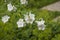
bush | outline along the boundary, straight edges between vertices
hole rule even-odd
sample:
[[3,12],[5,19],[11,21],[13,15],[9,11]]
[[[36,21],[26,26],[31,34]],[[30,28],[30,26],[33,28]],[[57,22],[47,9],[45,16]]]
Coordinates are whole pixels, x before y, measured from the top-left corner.
[[[60,16],[60,12],[54,12],[46,10],[39,10],[38,8],[42,7],[51,3],[58,1],[59,0],[27,0],[30,2],[28,4],[30,5],[23,5],[21,6],[19,2],[19,0],[15,1],[17,0],[8,0],[7,1],[7,3],[6,3],[5,4],[4,0],[0,0],[0,9],[1,7],[0,12],[0,40],[59,40],[60,38],[60,26],[59,28],[60,24],[59,22],[52,22],[52,21],[55,17]],[[30,12],[28,11],[33,11],[31,12],[37,16],[35,16],[37,21],[38,20],[40,19],[38,18],[43,18],[46,22],[45,21],[46,27],[46,29],[44,31],[40,30],[38,30],[36,23],[26,25],[26,26],[22,28],[18,28],[16,22],[20,19],[18,18],[23,18],[23,14],[27,13],[25,12]],[[14,12],[14,11],[9,12],[8,10],[7,12],[7,7],[6,6],[7,4],[8,3],[11,1],[13,5],[14,4],[17,8],[18,10]],[[8,22],[4,24],[1,19],[3,19],[1,18],[5,15],[7,15],[11,17]],[[56,38],[55,39],[55,37],[56,37]]]

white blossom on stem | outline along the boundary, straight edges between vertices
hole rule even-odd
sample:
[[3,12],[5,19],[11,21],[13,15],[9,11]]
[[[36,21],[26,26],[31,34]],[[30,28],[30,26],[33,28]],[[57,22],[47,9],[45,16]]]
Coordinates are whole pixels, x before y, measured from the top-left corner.
[[6,6],[8,7],[8,11],[13,11],[11,10],[15,11],[17,8],[15,6],[10,3]]
[[23,27],[25,25],[25,21],[24,23],[23,19],[19,19],[17,22],[18,28],[21,27]]
[[10,17],[7,15],[6,15],[2,17],[2,20],[5,24],[9,19]]
[[39,30],[45,30],[45,26],[47,25],[43,24],[46,22],[43,20],[39,21],[36,21],[37,25]]
[[30,14],[26,14],[25,13],[24,18],[26,22],[27,23],[28,23],[32,24],[35,19],[35,15],[30,12],[28,13]]
[[8,7],[8,11],[12,11],[13,9],[13,7],[11,3],[10,3],[6,6]]

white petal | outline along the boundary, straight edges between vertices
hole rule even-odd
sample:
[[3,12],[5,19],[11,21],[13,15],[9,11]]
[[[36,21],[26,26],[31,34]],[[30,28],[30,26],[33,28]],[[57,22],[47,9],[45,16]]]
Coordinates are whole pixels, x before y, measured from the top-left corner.
[[41,28],[38,28],[38,30],[41,30]]
[[29,16],[27,14],[25,15],[24,16],[26,23],[29,23]]
[[44,24],[46,22],[43,20],[41,20],[41,24]]
[[25,0],[20,0],[21,4],[26,4],[28,2]]
[[47,26],[43,25],[42,26],[42,30],[45,30],[45,27]]
[[33,22],[35,19],[35,15],[30,13],[29,15],[31,20],[32,19]]
[[16,11],[17,9],[13,4],[13,11]]

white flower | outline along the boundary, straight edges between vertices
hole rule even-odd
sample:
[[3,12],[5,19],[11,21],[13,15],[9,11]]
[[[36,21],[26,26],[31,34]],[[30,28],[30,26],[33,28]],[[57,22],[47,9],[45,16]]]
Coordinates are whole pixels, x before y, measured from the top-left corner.
[[11,3],[10,3],[6,6],[8,7],[8,11],[12,11],[13,9],[13,7]]
[[14,10],[14,12],[17,8],[13,5],[10,3],[6,6],[8,7],[8,11],[10,11]]
[[25,25],[25,21],[24,23],[23,19],[19,19],[17,22],[18,28],[21,27],[23,27]]
[[32,24],[35,19],[35,15],[33,13],[32,15],[30,11],[29,14],[25,14],[24,17],[24,18],[26,22],[27,23],[28,23]]
[[25,0],[20,0],[21,4],[26,4],[29,3]]
[[6,15],[7,16],[3,16],[2,19],[2,20],[5,24],[9,19],[10,17]]
[[44,25],[45,21],[43,20],[39,21],[36,21],[37,25],[39,30],[44,30],[45,28],[45,23]]

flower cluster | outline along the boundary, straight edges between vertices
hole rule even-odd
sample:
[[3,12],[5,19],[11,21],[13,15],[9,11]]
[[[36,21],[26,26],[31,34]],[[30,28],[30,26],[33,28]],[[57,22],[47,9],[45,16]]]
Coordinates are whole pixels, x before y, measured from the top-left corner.
[[[34,20],[35,21],[37,25],[39,30],[44,30],[45,28],[45,23],[44,25],[45,22],[42,18],[41,21],[36,21],[35,19],[35,15],[30,12],[28,12],[22,16],[24,16],[24,19],[20,18],[17,22],[17,24],[18,28],[23,27],[27,24],[25,23],[29,24],[33,24]],[[13,5],[10,3],[8,4],[7,5],[8,11],[13,11],[11,10],[16,11],[17,8]],[[6,15],[7,16],[3,16],[2,19],[2,20],[5,24],[9,19],[10,17]],[[23,4],[27,4],[29,2],[26,0],[20,0],[20,3]],[[7,0],[5,0],[5,1],[6,1]]]
[[[13,5],[10,3],[8,4],[7,5],[8,11],[13,11],[11,10],[15,11],[18,9]],[[20,3],[23,4],[27,4],[29,2],[26,0],[20,0]],[[5,1],[6,3],[6,0]]]
[[[28,23],[32,24],[35,19],[35,15],[30,12],[28,13],[27,11],[27,14],[24,14],[24,20],[23,19],[19,19],[19,21],[17,21],[17,23],[18,27],[22,27],[26,25],[24,24],[27,23],[28,25]],[[25,22],[23,21],[25,20]]]
[[[42,18],[41,21],[36,21],[35,20],[35,15],[30,12],[27,12],[27,14],[24,14],[24,19],[20,18],[17,22],[17,24],[18,28],[23,27],[27,24],[25,23],[29,24],[33,24],[34,21],[36,22],[39,30],[44,30],[45,28],[45,23],[44,25],[45,22]],[[9,19],[10,17],[6,15],[7,16],[3,16],[2,19],[2,20],[5,24]],[[24,22],[24,20],[25,20],[25,21]]]

